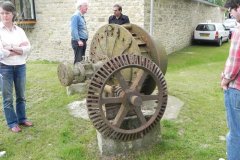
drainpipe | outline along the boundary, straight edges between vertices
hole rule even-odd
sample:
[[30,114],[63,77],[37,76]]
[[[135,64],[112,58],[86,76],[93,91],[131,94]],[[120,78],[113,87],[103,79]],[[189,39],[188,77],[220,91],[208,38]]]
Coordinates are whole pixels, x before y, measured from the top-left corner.
[[151,4],[150,17],[150,34],[152,37],[153,33],[153,18],[154,4],[154,0],[151,0]]

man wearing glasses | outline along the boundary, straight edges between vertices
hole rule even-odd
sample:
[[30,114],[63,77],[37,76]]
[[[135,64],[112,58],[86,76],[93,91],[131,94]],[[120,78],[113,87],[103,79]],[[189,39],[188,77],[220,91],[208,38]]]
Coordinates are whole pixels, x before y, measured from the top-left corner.
[[[235,31],[232,37],[231,41],[231,45],[228,58],[225,64],[225,68],[223,73],[222,75],[221,86],[224,91],[224,95],[227,117],[227,122],[229,130],[229,131],[226,138],[227,146],[227,154],[228,160],[240,160],[240,28],[238,27]],[[230,15],[234,17],[239,24],[240,20],[240,0],[227,0],[225,7],[230,9],[229,10]]]
[[116,24],[120,25],[130,23],[128,16],[122,14],[122,6],[118,5],[120,4],[115,4],[113,7],[114,15],[110,16],[109,19],[109,24]]

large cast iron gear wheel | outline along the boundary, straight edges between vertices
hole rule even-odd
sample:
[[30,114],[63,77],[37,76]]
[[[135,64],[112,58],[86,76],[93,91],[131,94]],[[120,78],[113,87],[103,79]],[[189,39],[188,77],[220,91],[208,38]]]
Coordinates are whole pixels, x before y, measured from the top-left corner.
[[[142,137],[146,134],[158,124],[164,113],[167,103],[167,86],[163,74],[158,66],[152,61],[144,56],[131,54],[124,54],[113,58],[108,61],[99,69],[94,74],[90,82],[87,98],[87,106],[90,119],[95,127],[103,136],[122,141],[134,140]],[[150,95],[146,95],[140,91],[145,80],[150,75],[154,80],[156,84],[156,92]],[[121,92],[118,94],[106,94],[103,89],[108,86],[117,86],[121,88]],[[123,74],[124,70],[134,69],[135,78],[130,81],[126,80]],[[118,109],[116,115],[112,118],[109,119],[107,115],[108,114],[107,109],[108,106],[114,106]],[[152,114],[148,115],[145,114],[146,108],[145,104],[151,101],[154,102],[153,110]],[[137,123],[132,124],[127,127],[125,123],[131,119],[137,119]]]

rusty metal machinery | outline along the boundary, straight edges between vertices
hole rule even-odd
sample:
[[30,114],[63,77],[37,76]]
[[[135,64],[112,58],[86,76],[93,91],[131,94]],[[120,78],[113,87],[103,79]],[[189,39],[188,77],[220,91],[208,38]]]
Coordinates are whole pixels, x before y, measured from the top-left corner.
[[[87,100],[87,104],[89,116],[96,128],[104,135],[111,138],[124,141],[133,140],[142,137],[152,129],[159,121],[162,117],[166,107],[167,101],[167,86],[163,74],[158,66],[154,62],[147,58],[139,55],[123,54],[112,59],[104,64],[94,75],[91,80],[89,87]],[[147,95],[141,92],[143,83],[149,75],[156,83],[157,92],[155,94]],[[145,104],[149,101],[155,101],[156,105],[152,114],[149,116],[144,116]],[[133,68],[137,70],[136,77],[131,81],[126,80],[123,76],[124,70],[133,69]],[[136,119],[135,124],[131,125],[124,124],[126,119]],[[109,117],[107,113],[115,112],[116,114]],[[120,88],[120,92],[116,92],[115,88]],[[118,85],[114,87],[112,83],[113,81]]]
[[[158,42],[153,40],[151,36],[139,26],[132,24],[120,26],[121,25],[110,24],[102,27],[97,31],[93,38],[90,48],[89,57],[73,66],[64,63],[59,65],[58,70],[58,76],[60,81],[63,86],[68,86],[74,83],[78,83],[90,80],[88,89],[87,100],[87,106],[90,119],[98,131],[103,135],[116,140],[127,141],[136,139],[142,137],[158,124],[164,113],[167,102],[167,87],[164,77],[167,67],[167,57],[164,49]],[[147,113],[149,106],[150,102],[151,113]]]
[[[101,27],[94,36],[91,45],[89,54],[90,58],[93,62],[97,62],[108,59],[112,57],[124,54],[135,54],[144,56],[149,58],[159,66],[165,75],[167,68],[167,57],[164,49],[159,42],[153,39],[145,30],[138,26],[134,24],[129,24],[120,26],[120,25],[111,24],[107,25]],[[146,94],[151,94],[155,87],[155,82],[149,78],[148,81],[148,85],[143,86]],[[132,76],[132,70],[124,75],[128,75],[128,79],[131,80],[133,75]]]

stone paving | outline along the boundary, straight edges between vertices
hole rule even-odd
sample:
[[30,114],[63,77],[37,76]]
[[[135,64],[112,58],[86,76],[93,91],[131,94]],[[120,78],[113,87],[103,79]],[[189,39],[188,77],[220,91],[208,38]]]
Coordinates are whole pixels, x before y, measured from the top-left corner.
[[[168,96],[168,102],[164,115],[162,119],[172,120],[177,119],[179,113],[181,109],[181,107],[185,104],[182,101],[177,98],[173,96]],[[69,104],[68,107],[70,110],[70,114],[77,118],[82,118],[86,120],[90,120],[89,119],[87,111],[86,103],[86,99],[85,99],[81,101],[75,101]]]

